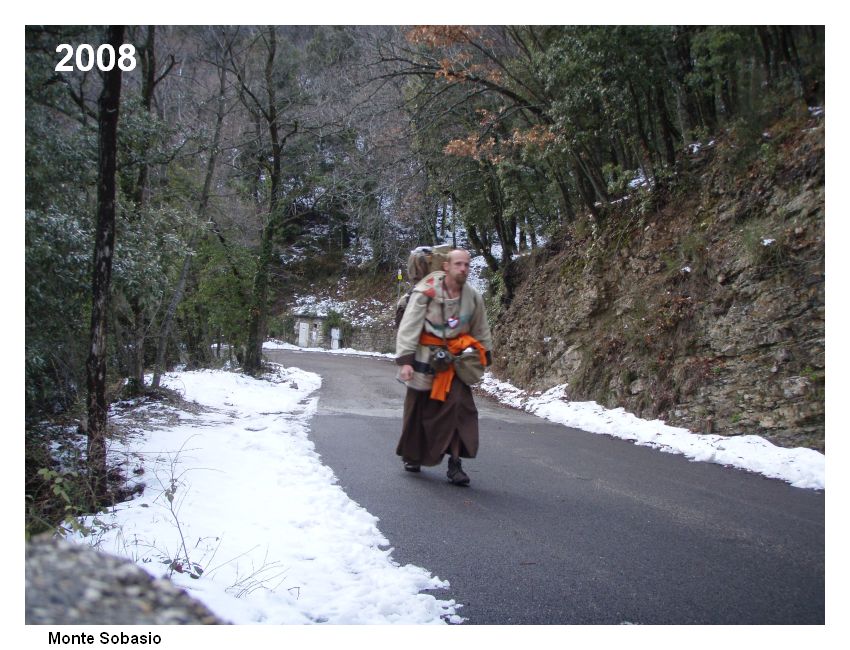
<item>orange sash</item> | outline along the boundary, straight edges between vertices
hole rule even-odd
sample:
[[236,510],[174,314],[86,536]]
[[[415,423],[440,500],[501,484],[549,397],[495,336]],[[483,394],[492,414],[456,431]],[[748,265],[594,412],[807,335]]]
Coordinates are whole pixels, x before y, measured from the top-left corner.
[[[462,334],[456,337],[444,340],[427,332],[422,332],[419,342],[424,345],[442,347],[447,344],[449,350],[455,357],[471,346],[478,350],[480,362],[486,367],[486,350],[480,342],[469,334]],[[440,401],[445,401],[455,375],[454,363],[444,371],[436,373],[431,389],[430,398]]]

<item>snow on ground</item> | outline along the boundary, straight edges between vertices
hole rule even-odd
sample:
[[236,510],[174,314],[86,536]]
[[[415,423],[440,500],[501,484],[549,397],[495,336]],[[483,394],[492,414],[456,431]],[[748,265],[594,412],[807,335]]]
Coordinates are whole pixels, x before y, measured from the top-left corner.
[[364,302],[353,300],[344,301],[331,297],[322,297],[309,294],[296,297],[293,308],[296,313],[303,314],[309,314],[317,316],[328,316],[332,311],[341,315],[355,326],[362,327],[378,324],[387,319],[390,314],[394,314],[394,308],[374,299]]
[[270,340],[263,343],[263,349],[272,350],[276,350],[280,349],[301,352],[322,352],[334,354],[382,357],[393,359],[395,355],[391,353],[368,352],[360,351],[350,348],[330,349],[315,347],[301,347],[291,344],[274,340]]
[[[110,449],[111,460],[125,462],[128,476],[137,474],[146,487],[141,496],[84,521],[96,531],[92,537],[74,536],[81,544],[96,541],[100,550],[131,558],[155,576],[167,575],[225,620],[239,624],[389,624],[437,624],[460,621],[457,603],[421,592],[449,586],[420,567],[396,563],[375,517],[347,497],[330,468],[323,465],[308,436],[309,422],[319,399],[312,394],[321,386],[320,376],[297,369],[279,367],[267,381],[222,371],[177,372],[163,376],[163,384],[206,408],[198,414],[172,409],[165,415],[161,403],[140,409],[158,409],[162,426],[130,435],[122,445]],[[138,414],[139,406],[114,413],[113,422]]]
[[[504,404],[521,409],[548,420],[593,433],[609,435],[666,452],[682,454],[694,461],[715,463],[759,473],[767,477],[780,479],[800,488],[825,489],[825,455],[813,449],[778,447],[758,435],[723,436],[714,434],[698,434],[683,428],[668,425],[660,420],[643,420],[621,408],[607,409],[592,401],[582,402],[570,401],[567,396],[567,384],[560,385],[541,393],[531,394],[508,383],[500,381],[487,372],[478,387]],[[351,349],[333,350],[318,348],[307,349],[284,343],[267,342],[263,348],[366,355],[393,358],[393,354],[362,352]]]
[[661,420],[648,421],[639,418],[621,408],[605,409],[595,402],[570,402],[566,395],[567,384],[560,385],[542,393],[530,394],[508,383],[499,381],[487,372],[479,387],[503,403],[526,411],[548,420],[593,433],[605,434],[655,448],[665,452],[682,454],[694,461],[716,463],[756,472],[768,477],[786,481],[795,487],[817,489],[825,489],[825,455],[812,449],[778,447],[761,437],[752,435],[727,437],[711,434],[697,434],[686,429],[667,425]]
[[482,255],[478,255],[471,258],[470,268],[467,282],[481,294],[483,295],[488,291],[489,283],[483,276],[483,272],[488,268],[486,261]]
[[[72,533],[73,541],[96,544],[103,551],[131,558],[155,576],[167,575],[227,621],[239,624],[437,624],[462,621],[461,605],[438,597],[449,584],[420,567],[397,564],[375,517],[346,496],[331,469],[323,465],[308,436],[309,422],[316,408],[321,377],[295,368],[276,367],[264,381],[226,371],[173,372],[163,377],[163,384],[203,407],[180,409],[160,403],[125,402],[117,404],[110,418],[130,432],[109,451],[112,462],[123,463],[126,474],[147,485],[140,496],[84,521],[93,534]],[[755,436],[731,437],[700,435],[656,421],[644,421],[620,409],[607,410],[592,402],[569,402],[563,385],[534,395],[486,375],[480,387],[504,403],[565,425],[625,439],[704,462],[714,462],[754,471],[805,488],[824,489],[824,455],[809,449],[780,449]],[[348,349],[322,352],[392,357]],[[270,341],[265,349],[304,349]]]

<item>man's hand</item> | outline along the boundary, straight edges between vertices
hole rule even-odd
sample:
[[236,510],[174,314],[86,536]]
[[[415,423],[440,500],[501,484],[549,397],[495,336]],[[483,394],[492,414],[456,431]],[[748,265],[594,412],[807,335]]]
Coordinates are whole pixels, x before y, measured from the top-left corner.
[[402,366],[399,373],[399,377],[402,381],[406,382],[412,379],[413,375],[413,369],[412,365],[407,364]]

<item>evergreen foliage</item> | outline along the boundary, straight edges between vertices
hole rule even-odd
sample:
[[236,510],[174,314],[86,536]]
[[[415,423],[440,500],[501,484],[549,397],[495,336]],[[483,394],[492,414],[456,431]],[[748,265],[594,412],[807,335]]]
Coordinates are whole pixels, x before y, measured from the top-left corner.
[[[462,223],[471,248],[485,257],[499,294],[492,310],[512,301],[512,258],[544,239],[557,240],[567,225],[588,214],[599,223],[612,203],[639,191],[642,210],[687,180],[687,150],[732,129],[745,144],[729,164],[742,165],[763,154],[762,128],[782,111],[804,112],[824,102],[824,28],[816,26],[680,26],[180,27],[128,27],[124,37],[137,47],[139,68],[124,75],[118,137],[117,233],[109,315],[108,372],[112,381],[135,380],[152,367],[157,347],[164,346],[166,364],[209,365],[221,344],[253,373],[274,302],[300,280],[336,271],[357,253],[369,253],[367,263],[357,262],[368,273],[398,269],[413,246],[448,237]],[[97,175],[97,99],[103,83],[99,72],[55,73],[56,43],[103,43],[104,29],[91,27],[27,27],[26,32],[26,409],[29,418],[70,410],[83,396],[91,305],[91,273]],[[162,328],[171,303],[176,303],[173,328]]]

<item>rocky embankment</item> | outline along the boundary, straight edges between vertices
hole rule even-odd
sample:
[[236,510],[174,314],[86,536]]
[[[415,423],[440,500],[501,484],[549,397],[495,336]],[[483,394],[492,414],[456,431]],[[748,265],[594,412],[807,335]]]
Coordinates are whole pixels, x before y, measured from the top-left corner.
[[79,545],[42,535],[27,542],[25,565],[25,624],[64,625],[130,625],[219,624],[224,623],[203,605],[165,578],[156,579],[129,560],[99,552],[87,545]]
[[692,153],[669,191],[633,196],[615,205],[601,220],[579,219],[560,241],[515,261],[513,271],[514,297],[500,315],[494,330],[495,370],[499,377],[535,391],[566,383],[572,400],[595,400],[607,407],[621,406],[643,418],[655,418],[696,431],[728,435],[757,434],[783,446],[806,446],[824,451],[825,315],[824,252],[825,189],[823,117],[807,117],[775,125],[745,146],[730,135]]

